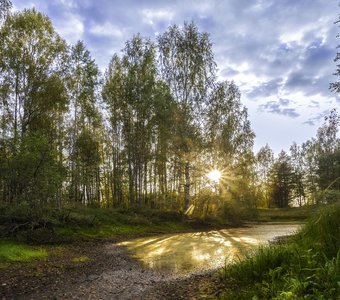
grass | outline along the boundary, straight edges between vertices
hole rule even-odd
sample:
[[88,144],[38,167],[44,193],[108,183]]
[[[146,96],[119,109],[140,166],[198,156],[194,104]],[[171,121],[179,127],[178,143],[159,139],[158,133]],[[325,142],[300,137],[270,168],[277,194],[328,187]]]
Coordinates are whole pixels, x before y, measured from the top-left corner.
[[251,255],[246,259],[235,264],[224,268],[221,272],[221,276],[228,287],[221,299],[339,299],[340,291],[340,204],[338,203],[324,209],[310,218],[305,227],[285,244],[271,246],[259,249],[255,254]]
[[175,232],[188,230],[191,227],[185,222],[183,222],[181,214],[170,212],[162,212],[151,210],[139,211],[123,210],[97,209],[87,208],[85,209],[80,209],[70,210],[67,214],[67,219],[62,225],[57,227],[55,232],[66,236],[78,237],[94,239],[113,238],[132,236],[149,233],[170,232]]
[[101,224],[94,227],[87,227],[83,226],[77,227],[63,227],[56,229],[56,232],[63,235],[77,237],[95,239],[111,238],[112,239],[122,237],[126,237],[143,234],[150,233],[173,232],[177,232],[181,231],[188,230],[187,226],[180,224],[172,223],[168,222],[163,224],[143,225],[117,224]]
[[25,245],[8,240],[0,241],[0,263],[15,262],[25,262],[30,261],[36,259],[41,259],[47,257],[48,254],[46,250],[36,246],[31,246]]
[[283,208],[277,209],[273,208],[269,209],[258,209],[257,212],[257,221],[262,222],[287,222],[300,221],[304,221],[310,217],[318,208],[317,206],[302,206],[304,207],[299,207]]

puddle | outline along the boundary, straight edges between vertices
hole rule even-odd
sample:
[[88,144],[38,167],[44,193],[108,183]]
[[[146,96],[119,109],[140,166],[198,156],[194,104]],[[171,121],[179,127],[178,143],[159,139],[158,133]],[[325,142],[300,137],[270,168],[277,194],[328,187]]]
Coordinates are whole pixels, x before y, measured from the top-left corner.
[[144,265],[150,268],[177,273],[187,273],[215,269],[219,268],[237,259],[242,258],[244,254],[255,247],[266,243],[276,237],[292,234],[300,228],[302,224],[273,224],[269,225],[260,225],[244,228],[227,229],[215,231],[189,233],[171,234],[165,234],[151,237],[139,238],[118,244],[126,246],[136,259],[140,260]]

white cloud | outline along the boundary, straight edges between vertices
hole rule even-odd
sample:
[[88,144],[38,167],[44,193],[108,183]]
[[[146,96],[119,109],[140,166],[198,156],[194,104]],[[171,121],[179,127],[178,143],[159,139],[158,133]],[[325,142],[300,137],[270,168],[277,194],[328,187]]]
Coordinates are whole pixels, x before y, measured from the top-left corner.
[[82,40],[84,32],[84,24],[83,22],[78,15],[68,12],[64,14],[62,18],[57,19],[54,23],[55,28],[57,32],[71,44],[75,44],[78,40]]
[[89,32],[94,35],[100,36],[104,36],[122,38],[124,35],[124,30],[108,22],[103,23],[105,24],[95,24],[94,26],[90,27]]
[[[201,31],[210,32],[216,61],[219,69],[218,80],[234,80],[241,90],[243,103],[248,107],[251,120],[257,135],[256,144],[262,147],[267,141],[277,151],[284,147],[288,148],[292,141],[301,142],[315,135],[317,123],[313,128],[307,120],[321,112],[340,105],[340,97],[328,91],[329,83],[338,80],[333,74],[337,65],[333,61],[339,41],[336,37],[339,28],[333,24],[338,18],[339,7],[337,1],[314,0],[305,1],[283,0],[278,1],[272,0],[230,0],[226,1],[214,0],[159,1],[155,0],[137,0],[121,1],[103,0],[99,1],[85,0],[80,1],[72,0],[12,0],[15,8],[31,7],[35,5],[37,9],[48,14],[60,34],[71,43],[82,38],[102,69],[106,67],[113,53],[118,51],[124,47],[124,42],[139,32],[143,36],[152,38],[158,33],[162,33],[170,23],[182,25],[184,21],[195,21]],[[287,115],[280,115],[258,110],[259,106],[272,101],[277,101],[281,98],[293,100],[287,108],[294,109],[299,116],[293,119],[286,116],[293,111],[283,111]]]
[[74,8],[78,7],[77,6],[77,5],[76,1],[72,0],[59,0],[63,6],[69,9]]
[[34,2],[28,2],[24,3],[18,2],[20,3],[13,3],[13,10],[16,11],[22,11],[20,10],[34,8],[35,6]]
[[143,21],[148,24],[153,25],[158,21],[163,20],[171,21],[172,20],[174,16],[174,12],[170,10],[150,9],[143,9],[141,12],[143,17]]

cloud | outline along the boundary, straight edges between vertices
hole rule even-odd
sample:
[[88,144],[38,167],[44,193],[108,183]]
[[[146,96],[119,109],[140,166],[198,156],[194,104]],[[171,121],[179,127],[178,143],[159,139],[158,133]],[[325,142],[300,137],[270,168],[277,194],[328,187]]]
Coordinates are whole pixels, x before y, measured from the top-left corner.
[[284,99],[280,98],[279,101],[280,105],[283,106],[287,106],[294,103],[293,101],[288,99]]
[[320,107],[320,103],[319,102],[315,100],[311,100],[309,106],[309,108],[319,108]]
[[223,69],[224,70],[219,71],[219,76],[222,77],[228,78],[238,75],[236,74],[240,74],[238,73],[240,72],[235,69],[231,67],[228,66]]
[[[317,124],[317,120],[311,120],[321,111],[327,110],[339,105],[340,97],[329,91],[329,83],[338,80],[333,74],[336,69],[336,64],[333,60],[336,54],[339,41],[336,37],[339,27],[333,24],[338,18],[339,7],[337,1],[314,0],[306,1],[283,0],[277,1],[249,0],[231,0],[227,1],[213,0],[176,0],[170,1],[148,0],[141,1],[137,0],[116,1],[108,0],[95,1],[55,0],[48,1],[36,0],[13,0],[14,7],[21,9],[28,6],[34,6],[48,15],[60,34],[70,43],[82,38],[101,69],[105,69],[114,53],[119,53],[127,40],[137,33],[156,40],[157,34],[164,32],[169,25],[174,24],[182,25],[184,21],[194,21],[198,26],[199,30],[208,32],[212,41],[215,58],[219,69],[218,80],[233,80],[240,88],[243,103],[249,108],[249,115],[253,124],[263,123],[264,114],[258,114],[258,111],[270,112],[266,115],[275,119],[277,115],[286,116],[293,120],[300,137],[314,135],[312,123]],[[272,126],[258,126],[265,136],[277,136],[269,133],[278,129],[273,121]],[[297,125],[309,121],[311,126]]]
[[282,85],[282,78],[277,78],[279,79],[274,79],[260,84],[260,85],[255,86],[252,90],[247,93],[247,95],[250,99],[254,98],[267,97],[275,95],[277,95],[279,91],[279,89]]
[[106,36],[111,37],[122,38],[124,35],[124,30],[112,24],[107,21],[108,22],[106,22],[102,24],[96,24],[90,27],[89,32],[94,35],[99,36]]
[[329,115],[330,114],[330,110],[324,110],[323,112],[319,113],[312,117],[307,120],[308,121],[303,122],[303,124],[310,125],[310,126],[314,126],[321,123],[319,122],[322,120],[324,120],[325,116]]
[[300,116],[300,114],[296,112],[296,108],[282,108],[282,106],[286,106],[292,102],[291,100],[285,99],[279,99],[279,101],[270,101],[266,103],[259,106],[259,110],[262,112],[267,112],[280,115],[287,116],[291,118],[296,118]]
[[171,10],[153,9],[143,9],[141,12],[141,13],[143,17],[143,22],[153,25],[158,22],[161,21],[171,21],[173,18],[174,14]]
[[69,12],[68,12],[64,14],[62,18],[58,19],[54,24],[56,30],[60,35],[62,37],[68,41],[69,43],[74,44],[79,40],[83,40],[84,28],[84,24],[80,17],[75,14],[73,14]]
[[[72,0],[59,0],[62,6],[66,7],[66,8],[70,9],[73,8],[71,9],[77,8],[77,4],[76,1]],[[54,0],[53,2],[57,4],[58,6],[58,1]]]

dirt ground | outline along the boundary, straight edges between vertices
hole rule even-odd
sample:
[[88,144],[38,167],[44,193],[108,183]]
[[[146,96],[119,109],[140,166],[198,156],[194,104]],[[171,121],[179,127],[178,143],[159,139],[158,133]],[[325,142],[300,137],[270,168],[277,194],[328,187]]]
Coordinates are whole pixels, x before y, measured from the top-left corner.
[[70,245],[54,252],[46,259],[39,262],[15,265],[5,269],[0,269],[1,299],[119,299],[214,299],[222,291],[223,287],[214,271],[200,273],[196,271],[191,273],[181,274],[173,274],[163,271],[149,269],[129,256],[127,249],[117,245],[111,241],[82,242],[77,245]]

